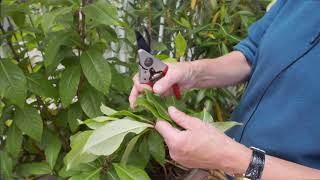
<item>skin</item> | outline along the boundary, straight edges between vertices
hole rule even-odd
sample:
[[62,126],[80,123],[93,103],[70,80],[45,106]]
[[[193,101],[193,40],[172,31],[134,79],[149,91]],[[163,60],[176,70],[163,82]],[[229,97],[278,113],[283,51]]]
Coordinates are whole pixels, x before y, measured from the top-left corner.
[[[169,107],[168,112],[172,119],[179,125],[185,129],[182,131],[174,128],[169,123],[160,120],[156,123],[155,127],[162,136],[168,146],[171,158],[186,167],[191,168],[214,169],[220,169],[230,175],[240,174],[244,174],[250,162],[252,154],[252,150],[232,139],[212,126],[203,122],[196,118],[189,116],[173,107]],[[152,89],[146,85],[140,84],[137,75],[133,78],[134,84],[129,99],[131,107],[134,108],[137,97],[144,89],[153,90],[154,93],[166,96],[173,95],[171,86],[177,82],[183,92],[195,88],[202,88],[223,87],[236,84],[244,81],[250,73],[251,68],[244,55],[238,51],[234,51],[224,56],[214,59],[206,59],[199,61],[176,63],[178,64],[168,64],[169,69],[165,77],[156,82]],[[267,180],[300,179],[320,179],[320,170],[310,168],[297,164],[274,157],[266,155],[265,165],[262,178]]]

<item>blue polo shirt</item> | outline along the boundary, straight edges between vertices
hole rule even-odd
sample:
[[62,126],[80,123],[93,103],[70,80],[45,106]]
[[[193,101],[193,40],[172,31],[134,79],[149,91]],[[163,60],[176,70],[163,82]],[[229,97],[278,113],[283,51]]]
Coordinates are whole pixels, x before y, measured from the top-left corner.
[[252,67],[252,71],[248,81],[248,85],[239,105],[233,113],[232,120],[243,123],[243,125],[234,128],[226,133],[239,142],[247,146],[253,146],[264,150],[270,155],[286,160],[310,167],[320,169],[320,47],[319,43],[320,35],[320,0],[278,0],[271,10],[266,13],[264,17],[250,27],[248,37],[235,46],[235,50],[241,51],[250,63]]

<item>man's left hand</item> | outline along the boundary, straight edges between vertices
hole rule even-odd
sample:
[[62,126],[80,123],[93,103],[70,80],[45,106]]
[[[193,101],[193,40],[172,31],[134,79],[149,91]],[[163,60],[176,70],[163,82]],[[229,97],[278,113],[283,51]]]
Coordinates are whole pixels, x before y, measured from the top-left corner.
[[170,155],[172,159],[184,166],[190,168],[215,169],[223,170],[225,172],[231,175],[244,173],[249,164],[251,156],[251,150],[230,138],[220,131],[211,125],[193,117],[189,116],[173,107],[169,107],[168,111],[170,116],[177,124],[185,129],[182,131],[172,127],[169,123],[161,120],[158,121],[155,126],[156,130],[162,135],[165,141],[168,146]]

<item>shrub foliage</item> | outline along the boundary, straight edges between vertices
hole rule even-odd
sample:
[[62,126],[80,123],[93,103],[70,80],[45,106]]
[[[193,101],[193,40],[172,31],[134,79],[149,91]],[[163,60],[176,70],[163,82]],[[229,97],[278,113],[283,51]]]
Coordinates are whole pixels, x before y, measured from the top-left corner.
[[143,32],[144,26],[152,35],[152,48],[160,59],[167,62],[188,61],[204,58],[212,58],[228,53],[236,43],[246,35],[246,30],[252,22],[262,15],[268,2],[252,0],[167,1],[113,0],[2,0],[0,8],[0,179],[37,179],[41,177],[54,176],[60,179],[126,179],[175,178],[187,170],[171,161],[162,138],[153,128],[155,119],[161,118],[174,124],[167,113],[166,108],[172,105],[223,130],[238,124],[231,122],[226,122],[242,91],[244,85],[220,89],[196,90],[185,93],[182,101],[177,101],[173,98],[164,98],[156,96],[149,92],[144,93],[138,100],[139,109],[133,111],[129,109],[127,99],[132,85],[131,78],[137,71],[137,51],[134,32],[135,28]]

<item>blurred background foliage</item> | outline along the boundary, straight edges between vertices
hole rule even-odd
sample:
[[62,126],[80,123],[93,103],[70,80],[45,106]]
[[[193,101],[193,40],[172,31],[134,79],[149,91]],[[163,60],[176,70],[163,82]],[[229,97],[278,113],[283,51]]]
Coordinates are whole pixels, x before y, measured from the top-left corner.
[[[0,8],[0,158],[1,179],[38,179],[51,175],[64,179],[70,177],[59,174],[63,166],[63,158],[70,149],[70,136],[85,130],[83,126],[79,124],[78,119],[82,120],[102,115],[99,105],[104,104],[117,110],[129,109],[128,96],[132,85],[131,78],[137,71],[137,50],[134,29],[143,32],[145,28],[151,33],[153,50],[157,57],[167,62],[192,61],[204,58],[214,58],[228,53],[236,43],[245,37],[249,26],[265,13],[269,0],[209,0],[205,1],[193,0],[189,1],[143,0],[2,0]],[[195,90],[185,93],[182,100],[188,112],[198,112],[204,109],[212,115],[215,121],[227,121],[232,110],[237,104],[245,85],[218,89]],[[100,170],[94,170],[96,174],[107,174],[108,170],[100,164]],[[78,173],[78,178],[90,177],[84,168]],[[154,174],[164,174],[163,169],[155,169]]]

